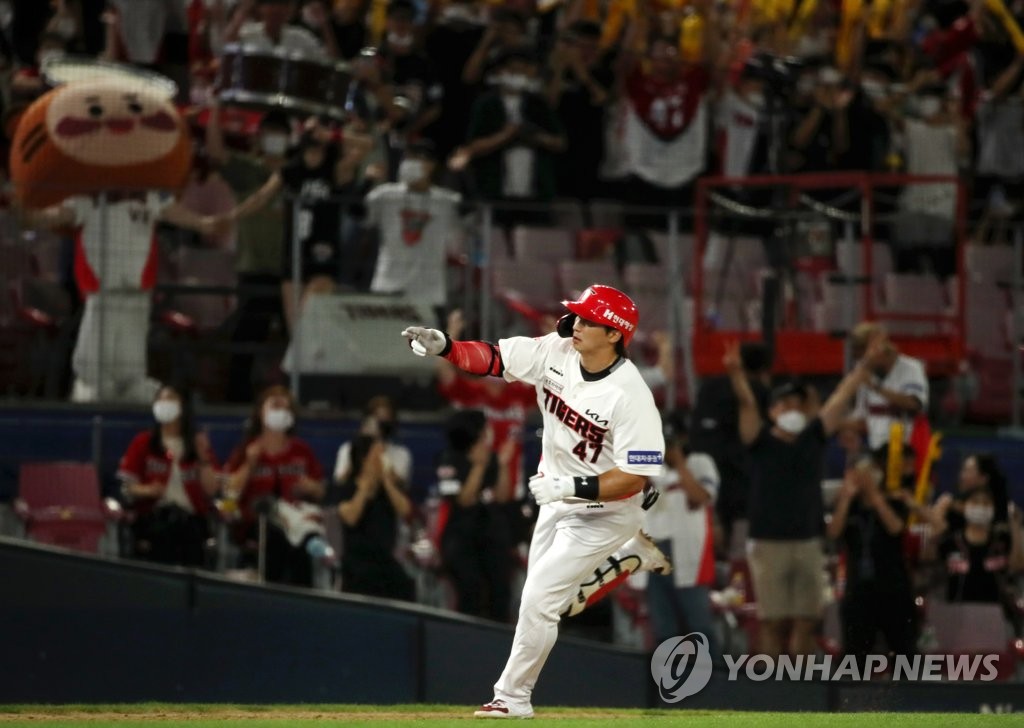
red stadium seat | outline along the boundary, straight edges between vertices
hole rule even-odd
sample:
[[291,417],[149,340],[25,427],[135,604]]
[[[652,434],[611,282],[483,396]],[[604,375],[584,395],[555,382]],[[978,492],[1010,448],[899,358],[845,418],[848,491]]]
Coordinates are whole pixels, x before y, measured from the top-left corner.
[[30,539],[43,543],[94,553],[98,552],[100,539],[106,534],[108,522],[112,520],[116,511],[104,505],[95,468],[91,463],[60,462],[56,463],[23,463],[20,468],[17,510],[25,522],[26,534]]
[[934,634],[934,642],[921,652],[954,656],[973,656],[998,655],[998,679],[1006,680],[1013,676],[1017,657],[1015,639],[1012,627],[1005,617],[1001,605],[989,603],[949,603],[932,600],[927,605],[926,627]]
[[554,264],[567,259],[572,259],[574,255],[575,243],[573,233],[566,229],[523,226],[517,226],[512,231],[512,246],[516,260],[538,266],[546,262]]

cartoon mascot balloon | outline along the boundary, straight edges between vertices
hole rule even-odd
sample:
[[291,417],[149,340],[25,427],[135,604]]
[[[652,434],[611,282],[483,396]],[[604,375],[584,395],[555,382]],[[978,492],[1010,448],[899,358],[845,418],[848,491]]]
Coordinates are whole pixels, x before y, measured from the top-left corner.
[[30,225],[49,228],[70,227],[76,229],[74,272],[85,303],[84,312],[72,359],[75,378],[72,401],[150,401],[157,384],[147,377],[146,345],[151,304],[149,291],[156,281],[155,224],[161,220],[210,235],[222,224],[218,219],[198,216],[176,202],[174,194],[186,184],[192,162],[192,145],[185,123],[172,102],[174,83],[153,75],[105,66],[84,66],[64,83],[35,101],[18,122],[11,148],[11,174],[17,201]]

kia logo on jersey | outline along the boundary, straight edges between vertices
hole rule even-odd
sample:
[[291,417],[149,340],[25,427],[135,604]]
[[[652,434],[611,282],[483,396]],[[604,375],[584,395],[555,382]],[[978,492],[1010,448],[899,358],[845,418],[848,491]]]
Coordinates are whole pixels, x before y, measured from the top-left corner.
[[593,412],[588,408],[586,411],[586,415],[592,419],[597,423],[603,426],[607,426],[609,424],[609,420],[600,417],[599,413]]

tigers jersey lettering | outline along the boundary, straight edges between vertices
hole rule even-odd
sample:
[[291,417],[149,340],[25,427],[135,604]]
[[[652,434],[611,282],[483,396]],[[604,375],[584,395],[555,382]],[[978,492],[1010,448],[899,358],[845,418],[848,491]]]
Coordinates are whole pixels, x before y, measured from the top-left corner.
[[579,355],[572,347],[572,341],[553,334],[538,338],[517,337],[498,341],[508,381],[521,381],[534,386],[545,432],[542,445],[542,470],[549,474],[573,476],[597,475],[617,467],[627,473],[652,477],[661,473],[660,457],[637,463],[628,453],[640,451],[663,454],[664,448],[660,417],[651,394],[633,363],[625,359],[604,377],[596,381],[585,381],[582,375]]

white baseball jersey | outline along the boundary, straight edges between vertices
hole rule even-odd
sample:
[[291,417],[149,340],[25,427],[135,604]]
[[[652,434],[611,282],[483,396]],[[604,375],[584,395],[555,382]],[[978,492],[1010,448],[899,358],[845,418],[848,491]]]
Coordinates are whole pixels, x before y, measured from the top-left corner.
[[654,483],[661,492],[661,496],[645,514],[646,531],[655,540],[670,540],[674,582],[676,587],[688,587],[700,584],[707,584],[714,576],[714,558],[712,516],[712,509],[718,493],[720,481],[718,470],[710,456],[702,453],[691,453],[686,460],[686,467],[696,480],[712,497],[706,505],[696,508],[690,507],[685,493],[679,485],[679,473],[673,469],[667,469],[665,474],[654,479]]
[[105,290],[119,289],[136,290],[150,287],[154,281],[146,280],[146,269],[152,253],[154,229],[161,213],[175,201],[173,196],[165,192],[150,191],[136,199],[125,199],[106,203],[105,214],[97,198],[82,196],[68,198],[61,205],[73,213],[75,226],[81,226],[80,241],[83,255],[92,275],[101,282]]
[[[905,439],[909,440],[912,420],[890,405],[887,399],[878,393],[862,385],[858,391],[853,417],[866,420],[868,445],[873,450],[888,444],[890,427],[893,422],[902,418]],[[892,368],[881,382],[881,387],[888,390],[914,396],[921,402],[923,411],[927,409],[929,396],[929,383],[922,363],[917,359],[899,354]]]
[[540,470],[548,475],[575,476],[597,475],[617,467],[627,473],[649,477],[662,473],[664,446],[660,416],[651,393],[632,362],[623,359],[605,376],[595,381],[586,381],[583,377],[579,355],[572,347],[572,340],[552,333],[540,338],[519,337],[499,340],[499,345],[507,380],[524,382],[535,386],[544,424]]
[[370,290],[379,293],[401,293],[433,306],[445,305],[447,299],[445,281],[446,249],[449,239],[455,236],[458,226],[458,208],[461,198],[459,194],[442,188],[432,187],[425,193],[410,192],[404,183],[380,184],[367,195],[365,202],[368,213],[368,223],[380,229],[380,248]]

